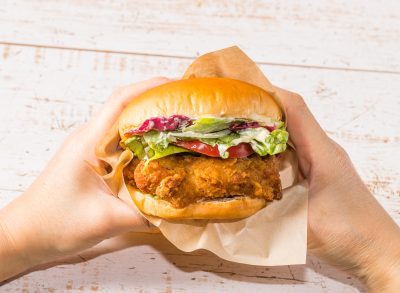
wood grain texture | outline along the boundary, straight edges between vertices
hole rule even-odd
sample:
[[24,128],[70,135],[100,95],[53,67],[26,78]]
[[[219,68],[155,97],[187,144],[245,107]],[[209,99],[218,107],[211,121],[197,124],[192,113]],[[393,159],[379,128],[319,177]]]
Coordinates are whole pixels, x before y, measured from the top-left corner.
[[[8,54],[0,70],[0,74],[5,81],[2,92],[1,106],[4,110],[13,100],[14,111],[4,111],[3,118],[6,123],[1,124],[2,144],[6,149],[2,153],[4,163],[1,168],[10,175],[17,176],[12,181],[8,176],[1,179],[0,186],[11,191],[15,182],[19,182],[19,188],[25,188],[37,175],[46,160],[42,162],[61,143],[66,134],[89,119],[92,114],[118,85],[125,84],[156,75],[179,76],[191,60],[186,60],[158,57],[60,50],[54,49],[1,46],[2,51]],[[339,74],[330,70],[295,68],[260,65],[273,83],[285,88],[295,90],[302,94],[324,129],[348,151],[361,175],[371,189],[380,200],[389,202],[385,207],[397,208],[400,190],[398,178],[400,174],[399,162],[400,156],[395,150],[400,148],[400,136],[397,129],[399,122],[400,96],[399,91],[400,75],[393,74],[364,73],[344,71]],[[34,170],[27,170],[20,176],[13,163],[16,159],[19,167],[29,160]],[[24,135],[31,143],[29,148],[24,144],[18,144],[10,148],[6,148]],[[9,123],[13,123],[13,131],[9,131]],[[399,214],[393,213],[394,217],[399,220]]]
[[[394,0],[369,3],[362,1],[224,1],[127,1],[53,1],[3,0],[0,9],[0,131],[0,208],[28,187],[70,132],[87,121],[117,86],[159,75],[179,77],[196,55],[233,44],[239,44],[260,66],[273,84],[301,93],[324,129],[346,149],[364,181],[393,219],[400,224],[400,145],[400,54],[400,3]],[[221,260],[206,251],[183,253],[172,246],[161,235],[131,234],[116,240],[107,241],[73,259],[46,270],[38,270],[1,286],[0,292],[257,292],[359,292],[360,284],[350,276],[339,272],[309,256],[306,266],[258,267],[235,264]],[[108,254],[111,248],[118,251]]]
[[400,11],[397,0],[375,1],[366,2],[362,0],[347,1],[343,0],[323,1],[257,1],[229,0],[211,1],[202,0],[192,1],[179,0],[171,1],[133,1],[129,0],[119,1],[113,0],[99,1],[93,0],[64,2],[48,0],[35,1],[25,0],[3,0],[0,12],[1,32],[0,41],[4,42],[109,51],[164,55],[185,58],[193,58],[201,52],[210,51],[235,44],[239,45],[257,61],[266,63],[365,70],[378,70],[384,72],[400,72],[400,56],[397,51],[400,46]]
[[[307,266],[258,267],[233,263],[219,259],[207,251],[198,251],[191,253],[184,253],[178,250],[160,235],[144,234],[129,234],[118,238],[118,243],[125,242],[126,246],[124,244],[119,246],[121,250],[95,258],[100,250],[102,254],[116,239],[109,240],[97,247],[50,269],[37,271],[21,277],[2,287],[5,292],[13,292],[16,288],[42,292],[91,292],[95,291],[104,292],[254,292],[268,288],[268,292],[325,292],[331,288],[338,289],[334,292],[359,292],[353,285],[360,286],[353,278],[337,271],[320,263],[316,259],[309,257]],[[337,278],[346,284],[337,282]]]
[[[105,53],[18,46],[0,46],[1,63],[0,72],[1,145],[0,205],[3,205],[28,187],[68,133],[89,119],[116,86],[158,75],[179,76],[191,61],[178,58]],[[177,250],[159,235],[130,236],[129,244],[134,247],[75,265],[60,265],[47,270],[34,272],[5,285],[0,289],[11,292],[18,288],[41,291],[89,292],[98,290],[102,292],[122,292],[126,291],[147,292],[219,292],[264,290],[267,283],[269,292],[352,292],[357,292],[357,283],[349,276],[339,273],[310,257],[306,266],[298,266],[270,268],[245,266],[223,261],[204,251],[187,254]],[[302,94],[324,129],[348,151],[361,175],[380,202],[396,221],[400,224],[399,197],[400,188],[398,178],[400,174],[399,161],[400,138],[396,127],[400,122],[398,114],[400,75],[344,71],[339,74],[335,71],[319,69],[260,65],[270,80],[282,87],[298,91]],[[22,137],[30,143],[16,143]]]

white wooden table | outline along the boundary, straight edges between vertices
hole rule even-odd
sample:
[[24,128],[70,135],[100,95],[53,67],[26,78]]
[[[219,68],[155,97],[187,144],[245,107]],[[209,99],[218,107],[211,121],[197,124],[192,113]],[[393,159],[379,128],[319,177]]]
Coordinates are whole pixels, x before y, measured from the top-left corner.
[[[0,206],[4,206],[29,186],[69,132],[87,120],[116,86],[158,75],[179,76],[198,54],[236,44],[255,60],[273,83],[302,94],[325,130],[346,149],[367,185],[394,220],[400,224],[400,6],[399,0],[376,1],[267,1],[129,1],[105,0],[59,1],[1,0],[0,12]],[[361,287],[351,276],[337,271],[310,256],[305,266],[254,267],[226,262],[205,251],[183,254],[159,235],[138,234],[126,236],[126,248],[75,264],[63,264],[44,270],[33,272],[0,287],[1,292],[255,292],[358,292]]]

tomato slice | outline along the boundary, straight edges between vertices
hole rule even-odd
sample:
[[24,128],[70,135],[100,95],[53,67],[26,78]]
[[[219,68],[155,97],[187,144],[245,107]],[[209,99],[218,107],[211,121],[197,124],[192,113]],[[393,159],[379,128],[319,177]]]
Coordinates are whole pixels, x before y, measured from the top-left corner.
[[254,152],[250,144],[248,143],[241,143],[237,145],[229,148],[228,147],[229,157],[232,158],[243,158],[248,156],[254,153]]
[[[175,144],[183,148],[212,157],[220,157],[217,145],[213,146],[209,145],[197,140],[193,141],[176,141]],[[228,148],[229,158],[242,158],[246,157],[250,155],[254,152],[249,143],[241,143],[237,145]]]

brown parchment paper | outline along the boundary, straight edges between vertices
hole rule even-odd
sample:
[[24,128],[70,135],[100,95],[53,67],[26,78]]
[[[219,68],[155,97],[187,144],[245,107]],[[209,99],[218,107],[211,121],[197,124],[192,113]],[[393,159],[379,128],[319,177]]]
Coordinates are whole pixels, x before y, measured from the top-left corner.
[[[227,260],[244,264],[272,266],[277,265],[304,264],[306,260],[307,238],[307,226],[308,188],[305,182],[297,182],[298,168],[297,157],[293,148],[289,147],[287,151],[282,155],[282,165],[280,170],[283,192],[282,200],[272,202],[253,216],[241,220],[229,221],[198,220],[170,221],[146,215],[142,215],[160,230],[163,235],[179,249],[188,252],[200,249],[206,249]],[[199,57],[192,63],[184,74],[183,78],[207,77],[226,77],[241,80],[258,86],[274,94],[274,88],[254,62],[237,47],[231,47],[225,49],[209,53]],[[119,136],[116,122],[105,137],[96,147],[96,155],[102,160],[108,163],[112,168],[103,178],[113,193],[130,205],[135,206],[124,183],[122,171],[132,158],[132,153],[127,150],[123,151],[118,149]],[[274,96],[279,102],[279,97]]]

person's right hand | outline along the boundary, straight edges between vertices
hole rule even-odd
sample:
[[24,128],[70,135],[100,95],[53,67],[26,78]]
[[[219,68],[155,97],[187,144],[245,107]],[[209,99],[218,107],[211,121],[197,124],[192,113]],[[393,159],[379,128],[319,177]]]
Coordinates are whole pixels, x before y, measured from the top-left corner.
[[400,229],[375,199],[360,178],[343,148],[328,137],[313,116],[303,100],[299,95],[281,89],[275,88],[286,111],[288,131],[291,139],[294,144],[298,154],[301,173],[307,179],[309,186],[308,248],[311,253],[333,265],[351,272],[361,279],[369,290],[373,292],[400,292]]

